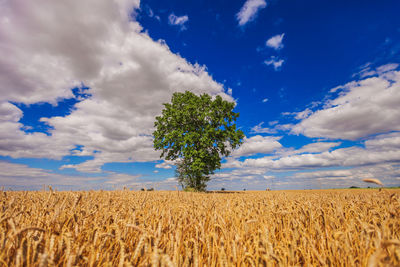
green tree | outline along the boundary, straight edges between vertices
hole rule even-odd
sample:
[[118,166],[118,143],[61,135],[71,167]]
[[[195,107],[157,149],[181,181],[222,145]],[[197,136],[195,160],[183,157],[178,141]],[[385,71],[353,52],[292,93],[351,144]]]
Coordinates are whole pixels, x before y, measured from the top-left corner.
[[221,167],[221,158],[230,154],[232,149],[234,149],[241,145],[244,135],[242,131],[236,129],[235,121],[240,114],[233,112],[235,103],[224,100],[218,95],[213,99],[209,94],[203,94],[199,96],[187,90],[185,93],[174,93],[170,103],[164,103],[164,108],[161,116],[156,117],[154,136],[154,147],[158,150],[162,150],[161,156],[168,160],[176,160],[176,175],[180,184],[184,188],[192,188],[198,191],[204,191],[206,188],[206,184],[215,170]]

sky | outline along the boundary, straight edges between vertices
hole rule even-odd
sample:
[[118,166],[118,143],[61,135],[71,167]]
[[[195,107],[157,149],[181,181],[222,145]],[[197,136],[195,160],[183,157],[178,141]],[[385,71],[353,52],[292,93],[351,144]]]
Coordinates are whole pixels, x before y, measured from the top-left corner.
[[343,1],[234,0],[230,1],[88,0],[84,1],[20,0],[4,0],[0,5],[0,186],[12,190],[41,190],[45,184],[60,190],[120,189],[126,187],[135,190],[152,187],[158,190],[176,190],[178,185],[174,176],[174,163],[160,159],[160,152],[153,149],[154,120],[174,93],[189,90],[197,94],[207,93],[236,103],[235,111],[241,113],[236,123],[246,136],[241,147],[222,160],[222,167],[212,177],[207,189],[244,190],[346,188],[352,186],[374,186],[361,181],[370,178],[380,179],[385,186],[400,186],[400,30],[400,1]]

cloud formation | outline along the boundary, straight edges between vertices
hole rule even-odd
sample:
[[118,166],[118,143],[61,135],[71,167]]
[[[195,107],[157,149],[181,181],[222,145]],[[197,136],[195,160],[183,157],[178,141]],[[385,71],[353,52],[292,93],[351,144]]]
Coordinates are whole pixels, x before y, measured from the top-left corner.
[[[37,158],[60,159],[67,155],[92,156],[91,160],[78,164],[66,164],[61,169],[73,168],[84,173],[97,173],[95,177],[63,175],[46,170],[0,161],[0,183],[25,188],[29,185],[39,189],[44,184],[54,184],[64,188],[91,188],[94,184],[143,186],[140,175],[128,175],[102,171],[102,165],[111,162],[134,162],[155,161],[159,159],[159,153],[153,150],[152,137],[154,117],[160,114],[162,103],[169,101],[173,92],[189,89],[196,93],[206,93],[223,96],[227,100],[233,101],[231,89],[226,90],[208,74],[205,66],[190,63],[179,55],[172,53],[163,40],[153,41],[134,18],[140,1],[117,0],[111,1],[76,1],[60,2],[48,0],[29,1],[15,0],[0,3],[0,44],[3,53],[0,59],[0,155],[15,158]],[[351,185],[362,178],[379,178],[386,184],[394,184],[399,181],[400,145],[400,73],[395,62],[375,68],[366,64],[355,77],[359,79],[332,89],[328,98],[318,105],[291,114],[298,122],[294,124],[282,124],[270,123],[270,129],[261,123],[250,129],[253,134],[275,134],[279,131],[289,129],[291,133],[319,139],[298,149],[282,146],[281,137],[257,135],[245,138],[244,144],[229,157],[223,165],[224,169],[216,174],[211,185],[220,186],[227,180],[238,186],[248,183],[262,186],[274,180],[283,172],[289,172],[279,184],[300,184],[312,179],[326,185],[342,180],[344,185]],[[56,105],[59,101],[73,98],[78,101],[69,115],[39,119],[50,126],[48,134],[38,132],[26,133],[20,120],[24,114],[13,102],[28,104],[47,102]],[[243,26],[256,17],[258,12],[268,4],[262,0],[247,0],[237,15],[239,25]],[[183,28],[188,21],[189,17],[170,14],[168,23]],[[268,40],[265,45],[277,50],[283,47],[283,33]],[[279,71],[285,60],[273,56],[263,63]],[[87,99],[74,96],[70,88],[89,86]],[[167,188],[177,184],[173,177],[160,182],[160,187]],[[360,141],[358,145],[346,146],[336,139]],[[172,162],[161,162],[154,167],[170,169]],[[293,170],[302,173],[290,174]]]
[[272,37],[266,41],[266,46],[267,46],[276,50],[279,50],[283,48],[284,47],[283,42],[283,40],[285,33],[281,33],[283,34],[279,34]]
[[371,67],[371,63],[367,63],[360,68],[360,71],[352,75],[353,77],[357,77],[362,78],[368,77],[376,75],[380,75],[386,72],[394,70],[398,68],[399,64],[395,63],[391,63],[383,65],[375,69],[372,69]]
[[[230,166],[241,167],[265,168],[269,170],[297,170],[328,167],[356,167],[400,162],[400,152],[398,148],[400,140],[400,133],[392,133],[394,134],[379,136],[365,142],[365,147],[355,146],[348,147],[331,150],[331,148],[338,146],[340,143],[334,142],[318,143],[307,145],[298,150],[281,153],[279,151],[275,155],[258,158],[249,158],[242,161],[230,162]],[[372,145],[380,142],[394,145],[390,147]]]
[[186,30],[187,28],[186,29],[185,23],[188,22],[189,19],[187,15],[181,16],[176,16],[175,14],[171,13],[168,18],[168,21],[170,25],[180,26],[181,31],[182,30]]
[[[373,70],[375,76],[363,78],[331,89],[329,94],[322,102],[312,103],[304,111],[284,113],[299,121],[296,125],[290,123],[281,125],[276,122],[272,124],[273,128],[264,128],[262,123],[252,128],[252,133],[268,133],[273,134],[279,131],[289,131],[294,134],[300,134],[313,138],[320,138],[297,149],[282,146],[262,157],[230,158],[223,164],[223,169],[217,176],[219,180],[232,179],[238,184],[248,181],[254,181],[259,184],[268,185],[267,181],[262,182],[262,177],[269,177],[274,181],[279,181],[280,188],[302,188],[307,184],[312,188],[347,187],[355,185],[365,187],[361,179],[378,178],[387,186],[398,186],[400,182],[400,172],[398,167],[400,163],[400,105],[400,72],[395,70],[396,64],[387,64]],[[261,146],[253,145],[250,155],[261,153]],[[343,142],[339,140],[359,141],[356,143]]]
[[31,190],[33,189],[38,190],[42,189],[44,185],[52,185],[52,187],[63,190],[80,189],[111,189],[115,187],[121,188],[124,186],[138,186],[142,184],[139,178],[141,175],[132,175],[110,172],[101,176],[92,177],[76,175],[77,176],[58,174],[44,169],[36,168],[32,168],[23,164],[18,164],[0,161],[0,169],[8,171],[0,173],[0,184],[8,189],[8,187],[18,190]]
[[243,26],[249,22],[255,19],[259,11],[267,6],[267,4],[265,0],[247,0],[244,4],[240,10],[236,15],[236,17],[238,21],[239,26]]
[[366,78],[362,80],[350,82],[342,86],[336,87],[332,92],[340,92],[336,98],[328,100],[324,103],[324,108],[313,112],[306,110],[301,114],[305,115],[298,117],[301,121],[292,128],[293,134],[302,134],[308,137],[321,137],[333,139],[358,140],[372,135],[394,131],[400,131],[400,71],[389,70],[374,77]]
[[257,125],[253,127],[252,127],[250,132],[253,133],[267,133],[272,134],[277,132],[274,128],[264,127],[263,126],[264,122],[262,122]]
[[[203,66],[190,63],[180,56],[171,52],[165,42],[152,40],[135,20],[135,12],[139,7],[139,1],[118,0],[112,1],[79,1],[57,2],[49,0],[39,0],[34,3],[20,0],[1,2],[0,15],[0,44],[5,56],[0,57],[0,113],[4,114],[0,123],[0,155],[15,157],[41,157],[59,159],[66,155],[93,156],[95,159],[76,165],[67,164],[63,168],[75,168],[83,172],[101,172],[101,166],[108,162],[126,162],[159,160],[159,155],[152,147],[153,118],[160,113],[164,102],[168,102],[173,92],[178,91],[190,90],[196,93],[207,93],[220,96],[233,102],[232,96],[226,94],[222,84],[214,81]],[[49,102],[54,104],[63,99],[75,97],[71,91],[72,87],[81,87],[82,83],[89,87],[90,97],[80,100],[69,115],[62,117],[41,118],[41,120],[51,126],[50,135],[39,133],[26,133],[22,131],[23,125],[18,122],[23,113],[9,101],[28,104],[42,102]],[[72,151],[77,145],[81,146],[81,150]],[[184,19],[178,19],[174,22],[184,23]]]
[[174,162],[172,161],[165,161],[161,163],[155,165],[155,168],[170,169],[172,169],[172,165],[174,165]]
[[275,71],[279,71],[281,68],[284,62],[284,60],[274,56],[271,56],[270,59],[264,61],[264,65],[265,64],[268,66],[273,66],[273,67]]
[[[273,184],[282,188],[303,188],[306,184],[313,188],[324,188],[358,186],[365,186],[361,179],[372,178],[378,178],[387,186],[398,186],[400,182],[400,171],[398,167],[400,162],[400,132],[377,136],[364,142],[362,146],[356,146],[337,148],[341,144],[337,142],[317,142],[306,145],[296,150],[283,147],[277,149],[270,155],[258,158],[248,158],[241,160],[237,158],[228,158],[222,167],[222,171],[216,174],[217,184],[226,181],[233,181],[232,185],[246,184],[255,182],[259,186],[266,186],[269,182],[263,181],[263,177],[269,177]],[[252,154],[259,152],[261,150],[254,147]]]
[[277,141],[281,138],[279,137],[275,137],[267,136],[265,137],[258,135],[249,138],[245,137],[243,141],[243,144],[237,149],[233,151],[232,156],[235,157],[247,156],[256,154],[260,153],[265,154],[271,153],[278,149],[282,147],[282,145]]

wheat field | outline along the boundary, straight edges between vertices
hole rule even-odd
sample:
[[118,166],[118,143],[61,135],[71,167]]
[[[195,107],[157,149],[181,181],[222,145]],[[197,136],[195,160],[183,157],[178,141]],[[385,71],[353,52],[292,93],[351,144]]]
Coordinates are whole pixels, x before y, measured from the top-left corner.
[[325,190],[218,193],[198,193],[161,191],[147,192],[136,192],[127,190],[113,191],[58,192],[54,191],[28,192],[1,192],[0,233],[0,265],[5,266],[196,266],[360,266],[400,266],[400,190],[372,190]]

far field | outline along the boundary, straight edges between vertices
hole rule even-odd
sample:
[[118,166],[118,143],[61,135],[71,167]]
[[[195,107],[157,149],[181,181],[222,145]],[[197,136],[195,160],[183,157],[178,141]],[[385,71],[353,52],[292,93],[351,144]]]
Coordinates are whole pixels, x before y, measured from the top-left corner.
[[33,192],[0,192],[0,266],[193,266],[292,266],[296,265],[343,266],[378,266],[383,265],[400,266],[400,189],[368,190],[350,190],[325,190],[218,193],[195,193],[156,191],[150,192],[114,191],[58,192],[51,191]]

